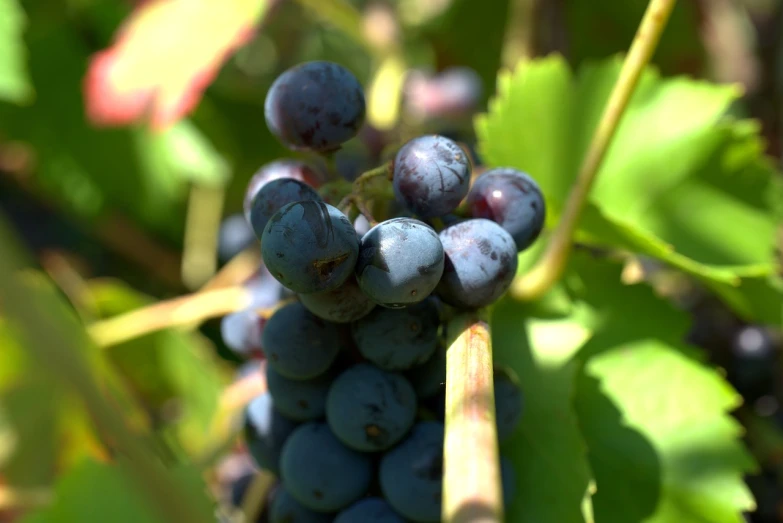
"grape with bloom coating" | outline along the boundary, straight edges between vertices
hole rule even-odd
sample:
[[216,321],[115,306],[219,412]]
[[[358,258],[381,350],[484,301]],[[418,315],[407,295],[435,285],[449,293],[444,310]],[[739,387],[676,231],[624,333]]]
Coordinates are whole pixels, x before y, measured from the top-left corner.
[[445,302],[456,307],[471,309],[487,306],[496,301],[509,288],[517,270],[517,251],[515,242],[509,233],[496,223],[485,219],[470,219],[450,226],[441,231],[440,236],[444,249],[446,258],[443,276],[437,288],[437,294]]
[[496,366],[493,373],[495,397],[496,420],[497,428],[498,440],[502,442],[506,440],[511,436],[521,420],[523,409],[523,397],[520,383],[514,372],[510,369],[504,367]]
[[459,145],[446,137],[435,135],[425,135],[407,142],[398,152],[394,161],[393,186],[396,200],[422,218],[428,218],[446,215],[456,209],[469,190],[471,170],[469,158]]
[[276,372],[289,379],[302,380],[311,379],[325,372],[330,366],[343,346],[341,334],[337,325],[325,321],[312,314],[299,302],[293,302],[277,310],[266,323],[262,335],[262,343],[267,359],[267,365],[271,366]]
[[405,523],[405,520],[393,510],[387,502],[381,498],[375,497],[371,497],[360,500],[338,514],[333,523]]
[[329,523],[333,521],[332,515],[327,513],[317,512],[306,507],[298,501],[281,485],[277,490],[271,504],[269,518],[269,523]]
[[343,372],[333,383],[328,393],[326,409],[328,423],[334,434],[345,444],[351,448],[366,452],[386,450],[403,438],[414,422],[417,408],[416,394],[409,382],[401,375],[385,371],[366,363],[360,363]]
[[422,302],[402,309],[377,308],[365,317],[352,325],[352,332],[355,342],[363,356],[376,365],[387,370],[403,370],[425,362],[434,352],[438,344],[439,314],[434,299],[430,298]]
[[300,181],[292,179],[278,179],[265,184],[257,193],[252,201],[250,216],[250,223],[256,236],[261,239],[265,227],[272,216],[284,206],[290,203],[308,200],[320,202],[322,200],[319,194],[310,186]]
[[315,420],[324,416],[326,405],[326,396],[334,377],[332,373],[327,372],[308,380],[294,380],[287,378],[276,372],[272,366],[266,365],[266,378],[268,390],[273,399],[275,407],[278,411],[292,420],[301,421]]
[[283,447],[288,438],[298,426],[296,422],[281,415],[274,407],[272,397],[268,392],[254,398],[247,406],[245,412],[245,440],[250,454],[259,467],[275,473],[279,471],[279,462]]
[[360,288],[354,276],[350,276],[341,286],[334,290],[299,295],[301,303],[316,316],[335,323],[349,323],[360,319],[366,315],[375,308],[375,304]]
[[350,71],[335,63],[324,61],[312,61],[292,67],[278,77],[267,92],[264,108],[266,123],[270,130],[282,143],[294,150],[310,150],[320,152],[336,151],[342,144],[356,135],[364,120],[366,108],[362,86]]
[[373,474],[372,460],[370,456],[350,449],[342,444],[334,435],[325,423],[310,422],[301,426],[290,436],[283,449],[281,457],[281,476],[286,488],[295,499],[308,508],[320,512],[330,512],[342,510],[363,496],[369,489]]
[[353,226],[346,216],[333,206],[318,201],[302,201],[289,204],[280,209],[268,222],[262,236],[262,252],[264,263],[275,278],[288,288],[298,293],[308,293],[334,290],[345,282],[353,273],[359,250],[359,240]]
[[264,165],[251,177],[247,187],[243,202],[243,209],[245,218],[250,222],[250,213],[253,199],[258,192],[263,186],[272,181],[278,179],[293,179],[305,183],[314,188],[318,188],[322,182],[322,177],[309,165],[299,160],[287,159],[273,161]]
[[519,251],[526,249],[537,239],[544,225],[546,210],[543,195],[537,183],[527,174],[512,168],[494,168],[478,177],[470,191],[467,200],[471,214],[474,218],[485,218],[496,222],[512,235]]
[[376,225],[362,237],[356,271],[357,279],[362,290],[375,302],[386,307],[397,308],[420,302],[429,296],[437,285],[443,272],[444,262],[444,252],[438,235],[431,227],[421,221],[409,218],[394,218]]
[[[440,521],[442,488],[444,428],[442,423],[431,421],[424,421],[416,424],[406,439],[383,456],[380,466],[380,479],[381,489],[388,503],[398,512],[410,520],[425,523],[436,523]],[[464,449],[469,452],[476,449]]]

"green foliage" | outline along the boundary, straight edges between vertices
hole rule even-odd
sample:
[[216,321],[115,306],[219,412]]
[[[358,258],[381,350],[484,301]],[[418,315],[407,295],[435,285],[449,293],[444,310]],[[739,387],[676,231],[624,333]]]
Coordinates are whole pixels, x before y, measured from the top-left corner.
[[595,521],[654,521],[658,522],[737,521],[739,511],[752,509],[754,503],[741,478],[754,464],[739,442],[739,425],[726,414],[739,404],[740,398],[695,349],[683,346],[681,340],[688,325],[686,316],[655,296],[647,285],[626,286],[620,282],[620,266],[577,253],[562,284],[546,300],[568,305],[559,309],[523,306],[507,300],[497,306],[492,318],[493,340],[497,360],[514,368],[520,377],[527,404],[521,428],[501,450],[513,459],[520,477],[519,496],[510,514],[510,521],[568,522],[590,521],[589,511],[580,502],[594,484],[591,502]]
[[16,0],[0,0],[0,100],[18,103],[28,102],[34,93],[26,73],[25,60],[25,51],[22,36],[22,32],[25,26],[26,20],[24,13]]
[[[736,88],[679,78],[665,80],[649,69],[640,81],[601,168],[576,238],[591,245],[616,248],[653,257],[694,275],[726,297],[739,314],[758,321],[778,322],[781,317],[781,294],[767,282],[775,273],[775,231],[780,215],[780,181],[770,162],[763,155],[758,130],[752,122],[731,120],[723,117],[729,105],[738,95]],[[584,67],[574,78],[561,58],[555,57],[520,65],[514,73],[501,75],[498,96],[492,101],[489,112],[476,121],[481,147],[490,166],[508,165],[528,171],[542,186],[549,208],[547,222],[551,227],[559,219],[569,190],[619,72],[620,63],[612,60]],[[771,306],[760,308],[753,305],[755,295],[762,294]]]
[[[110,521],[118,523],[161,523],[168,521],[159,515],[130,479],[122,464],[111,465],[88,460],[81,463],[59,479],[54,491],[55,503],[44,510],[36,512],[22,520],[23,523],[68,523],[76,521]],[[171,470],[170,476],[181,484],[198,510],[204,514],[210,514],[212,508],[198,470],[191,468],[181,468]]]
[[[197,455],[205,451],[213,443],[209,429],[217,410],[221,390],[226,385],[225,368],[215,359],[213,347],[197,333],[187,333],[168,329],[137,338],[108,349],[108,357],[125,379],[128,386],[149,413],[155,425],[174,436],[174,440],[189,456]],[[109,317],[133,310],[152,302],[151,298],[144,296],[118,281],[95,281],[90,288],[91,297],[100,316]]]

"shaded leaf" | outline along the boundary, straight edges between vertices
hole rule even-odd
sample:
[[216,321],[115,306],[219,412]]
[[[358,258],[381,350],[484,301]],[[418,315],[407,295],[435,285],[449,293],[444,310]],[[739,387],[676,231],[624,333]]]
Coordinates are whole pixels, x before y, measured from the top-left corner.
[[27,103],[33,95],[33,90],[28,77],[25,64],[26,53],[22,36],[22,32],[25,26],[26,18],[22,9],[16,0],[0,0],[0,100],[4,100],[17,103]]
[[681,343],[688,326],[688,317],[654,295],[652,289],[645,285],[624,286],[620,281],[620,267],[592,260],[581,254],[575,260],[572,288],[602,318],[592,338],[582,349],[578,357],[586,362],[576,385],[575,404],[597,488],[592,501],[597,521],[738,522],[739,513],[753,508],[753,499],[743,481],[743,475],[753,469],[753,461],[740,442],[741,426],[727,414],[741,403],[741,398],[715,369],[706,364],[701,353]]
[[[55,490],[55,500],[52,506],[29,515],[22,520],[25,523],[68,523],[77,521],[85,523],[102,523],[108,521],[119,523],[161,523],[165,520],[157,514],[132,480],[128,478],[127,473],[122,465],[103,464],[91,461],[85,461],[60,478]],[[205,488],[197,470],[189,468],[169,470],[167,474],[172,481],[176,481],[186,490],[193,505],[208,518],[212,512],[211,503],[206,495]]]
[[143,225],[174,241],[180,241],[183,235],[185,198],[190,180],[222,182],[229,173],[226,164],[212,149],[208,141],[189,122],[180,122],[165,132],[155,134],[141,128],[96,130],[85,121],[80,83],[89,52],[76,34],[66,26],[53,28],[42,23],[31,26],[27,33],[31,74],[37,93],[34,103],[24,108],[0,106],[0,117],[3,121],[4,132],[8,138],[30,143],[35,155],[34,185],[70,209],[84,217],[95,218],[108,210],[134,218]]
[[516,522],[559,523],[584,522],[581,503],[587,496],[591,476],[586,457],[586,450],[572,405],[575,378],[578,371],[578,363],[572,358],[591,332],[572,318],[589,313],[584,307],[578,307],[571,315],[559,318],[540,318],[534,312],[509,300],[504,300],[494,309],[491,320],[493,349],[496,362],[509,366],[518,374],[524,395],[524,413],[520,426],[509,441],[501,446],[501,453],[511,460],[517,472],[517,491],[512,505],[507,508],[507,520]]
[[155,0],[142,3],[119,30],[114,46],[93,56],[85,82],[86,111],[91,121],[100,125],[125,125],[133,122],[148,121],[153,128],[166,128],[192,110],[198,102],[203,91],[215,77],[224,60],[249,39],[254,25],[266,8],[266,0],[244,0],[191,2],[186,0],[163,1]]
[[[171,329],[146,335],[107,349],[109,357],[125,378],[129,386],[149,411],[157,423],[172,431],[183,448],[190,453],[202,451],[210,442],[206,440],[208,430],[216,412],[221,391],[226,379],[225,369],[219,365],[206,341],[197,333],[187,333]],[[102,280],[91,282],[90,291],[99,314],[108,317],[132,310],[152,302],[150,298],[145,296],[117,281]]]

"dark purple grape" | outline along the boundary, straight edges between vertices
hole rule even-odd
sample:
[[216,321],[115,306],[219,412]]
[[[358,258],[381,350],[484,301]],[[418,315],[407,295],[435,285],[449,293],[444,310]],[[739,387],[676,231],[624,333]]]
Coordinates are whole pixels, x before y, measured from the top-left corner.
[[537,239],[544,225],[546,211],[544,197],[537,183],[527,174],[511,168],[494,168],[478,177],[470,191],[467,201],[473,217],[489,219],[499,224],[514,237],[518,252],[526,249]]
[[360,500],[338,514],[333,523],[405,523],[405,521],[401,516],[397,514],[387,502],[381,498],[375,497]]
[[417,303],[427,298],[437,286],[443,272],[444,254],[440,239],[434,229],[421,221],[409,218],[395,218],[376,225],[362,238],[359,256],[355,270],[360,288],[374,301],[386,307],[397,308]]
[[351,72],[338,64],[324,61],[312,61],[292,67],[278,77],[268,91],[264,106],[266,122],[270,130],[282,143],[294,150],[310,150],[320,152],[336,151],[342,144],[356,135],[365,118],[365,100],[362,86]]
[[395,158],[394,165],[393,184],[395,196],[399,202],[419,216],[425,218],[438,217],[449,213],[456,209],[469,190],[471,171],[470,159],[459,145],[450,139],[437,135],[426,135],[414,139],[408,142],[400,149]]
[[439,346],[427,361],[409,369],[405,374],[413,386],[417,394],[420,399],[427,399],[433,397],[440,392],[445,382],[446,376],[446,351],[444,347]]
[[243,203],[244,215],[249,224],[250,220],[250,213],[253,199],[259,190],[265,185],[273,180],[282,179],[293,179],[305,183],[314,188],[318,188],[322,182],[322,177],[309,165],[301,161],[289,159],[277,160],[264,165],[251,177],[247,187]]
[[279,469],[280,459],[283,447],[289,437],[299,424],[283,416],[274,408],[274,404],[270,393],[265,393],[253,399],[246,408],[245,415],[245,440],[249,453],[260,468],[276,473]]
[[301,303],[293,302],[277,310],[267,322],[262,335],[262,343],[267,359],[267,364],[284,377],[296,380],[312,379],[328,370],[343,345],[343,337],[337,325],[325,321],[310,313]]
[[340,442],[325,423],[309,422],[296,429],[286,443],[281,456],[281,476],[286,489],[296,500],[309,509],[321,512],[330,512],[342,510],[365,495],[369,488],[373,477],[373,465],[371,456],[349,449]]
[[294,380],[287,378],[275,371],[272,366],[266,365],[266,378],[268,390],[274,402],[276,409],[282,414],[291,419],[298,421],[309,421],[324,417],[326,408],[326,397],[334,377],[333,373],[328,372],[307,380]]
[[446,257],[443,276],[437,288],[437,294],[445,302],[456,307],[470,309],[484,307],[494,302],[508,290],[516,273],[518,261],[516,245],[510,234],[496,223],[485,219],[470,219],[445,228],[440,234]]
[[302,201],[322,201],[320,195],[309,185],[294,179],[278,179],[265,184],[256,194],[252,201],[250,217],[250,223],[256,236],[260,239],[267,224],[271,217],[287,204]]
[[234,214],[224,219],[221,224],[218,234],[218,247],[217,249],[218,259],[222,262],[228,261],[250,246],[256,241],[256,237],[244,216],[240,214]]
[[500,456],[500,467],[502,491],[504,507],[507,509],[512,505],[516,496],[517,481],[516,472],[511,461],[504,456]]
[[343,372],[333,383],[328,394],[326,408],[327,420],[332,431],[346,446],[359,451],[369,452],[386,450],[402,439],[414,423],[417,409],[417,402],[415,391],[403,376],[383,370],[366,363],[360,363]]
[[499,441],[503,442],[511,436],[519,424],[522,416],[523,408],[523,396],[520,383],[514,372],[507,368],[496,366],[494,370],[494,385],[497,431]]
[[222,318],[220,326],[221,336],[224,344],[236,354],[244,358],[263,355],[262,346],[262,334],[265,321],[254,309],[247,309],[230,314]]
[[328,513],[317,512],[306,507],[293,497],[284,486],[281,486],[276,493],[270,508],[269,523],[329,523],[333,521],[333,516]]
[[[382,491],[386,500],[395,510],[410,520],[425,523],[429,522],[436,523],[440,521],[442,488],[444,429],[443,424],[435,421],[424,421],[416,424],[407,438],[395,447],[384,454],[380,466],[380,482]],[[472,449],[465,449],[467,453]]]
[[436,76],[430,76],[422,72],[418,72],[410,75],[405,87],[405,100],[407,108],[418,117],[429,119],[440,117],[457,117],[473,114],[482,96],[482,80],[474,70],[466,67],[454,67],[446,69]]
[[361,319],[375,308],[375,304],[361,289],[353,276],[335,290],[304,294],[300,295],[300,301],[308,310],[317,316],[331,322],[340,323],[349,323]]
[[308,293],[334,290],[345,282],[353,273],[359,253],[359,240],[353,226],[346,216],[333,206],[317,201],[302,201],[286,205],[269,220],[262,237],[262,253],[264,262],[274,277],[286,287],[298,293]]
[[403,370],[424,362],[433,354],[438,345],[439,317],[438,310],[435,300],[429,299],[402,309],[377,308],[363,318],[352,325],[353,337],[362,355],[377,366],[389,370]]

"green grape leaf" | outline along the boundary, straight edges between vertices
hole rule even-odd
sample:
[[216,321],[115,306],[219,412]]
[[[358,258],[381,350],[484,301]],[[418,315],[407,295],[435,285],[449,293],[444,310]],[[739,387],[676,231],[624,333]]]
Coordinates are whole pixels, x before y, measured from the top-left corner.
[[17,0],[0,0],[0,100],[16,103],[28,103],[32,97],[33,91],[26,70],[25,61],[26,55],[22,34],[26,21],[25,14]]
[[[114,465],[85,460],[66,474],[60,477],[56,486],[54,496],[55,501],[51,506],[28,515],[21,521],[25,523],[65,523],[77,521],[85,523],[101,523],[109,521],[120,523],[161,523],[165,520],[151,507],[147,499],[130,478],[121,463]],[[165,470],[171,481],[177,481],[186,491],[190,500],[207,519],[213,513],[212,504],[206,495],[206,488],[201,479],[198,470],[191,467]]]
[[[227,381],[227,369],[219,364],[206,340],[197,333],[186,333],[171,329],[160,331],[131,340],[107,349],[109,358],[124,377],[130,389],[149,410],[169,423],[166,430],[170,430],[187,454],[192,455],[203,451],[211,443],[209,430],[218,406],[220,394]],[[90,283],[90,292],[98,314],[108,317],[130,311],[149,304],[152,300],[120,282],[112,280],[97,280]]]
[[[736,88],[682,78],[664,79],[650,68],[642,76],[600,170],[575,239],[591,245],[615,248],[654,257],[695,276],[722,296],[740,315],[759,321],[780,321],[783,297],[775,283],[775,229],[779,221],[783,188],[771,162],[764,155],[756,123],[726,119],[725,113],[739,93]],[[583,67],[574,78],[563,59],[557,56],[522,64],[514,73],[503,73],[499,79],[498,93],[486,114],[476,119],[480,148],[490,166],[512,166],[527,171],[539,181],[548,203],[547,227],[553,227],[559,217],[620,68],[618,59]],[[763,295],[767,306],[762,310],[754,305],[756,295]]]
[[190,181],[224,183],[229,175],[228,165],[195,126],[183,120],[160,134],[141,128],[98,130],[85,121],[81,88],[83,68],[88,56],[78,34],[66,26],[52,28],[46,24],[33,24],[27,32],[31,76],[37,91],[35,102],[26,107],[0,106],[0,115],[7,138],[29,144],[35,156],[33,187],[64,205],[68,210],[86,218],[94,219],[109,211],[132,218],[142,225],[174,241],[181,240],[184,229],[185,204]]
[[587,461],[585,444],[580,434],[575,413],[572,406],[575,379],[579,367],[573,357],[590,335],[590,330],[573,319],[590,313],[585,307],[567,307],[568,314],[543,314],[510,300],[504,300],[494,308],[491,319],[493,351],[496,363],[509,366],[519,377],[525,399],[523,420],[512,438],[501,446],[501,454],[509,458],[517,471],[517,491],[513,502],[507,508],[507,521],[517,523],[527,522],[550,523],[580,523],[586,521],[581,507],[584,500],[589,500],[590,473]]
[[517,472],[517,493],[508,510],[508,521],[541,523],[569,521],[675,521],[679,523],[738,520],[739,512],[753,508],[753,500],[741,477],[753,468],[753,462],[739,441],[740,427],[727,413],[738,405],[740,399],[717,370],[704,363],[702,354],[681,342],[690,325],[686,315],[658,297],[647,284],[623,285],[620,266],[578,250],[573,256],[562,282],[537,303],[519,304],[505,298],[493,309],[492,338],[496,363],[511,367],[519,376],[525,401],[522,422],[510,441],[501,444],[501,454],[509,456]]
[[741,477],[754,469],[753,461],[740,442],[741,425],[727,414],[741,403],[741,398],[714,368],[705,363],[701,353],[681,342],[687,328],[685,315],[655,296],[651,288],[642,284],[627,286],[620,283],[620,268],[579,256],[572,265],[575,294],[590,305],[602,319],[589,342],[582,349],[578,357],[585,362],[576,383],[575,406],[597,488],[592,501],[597,521],[703,522],[738,522],[739,512],[753,509],[754,501]]

